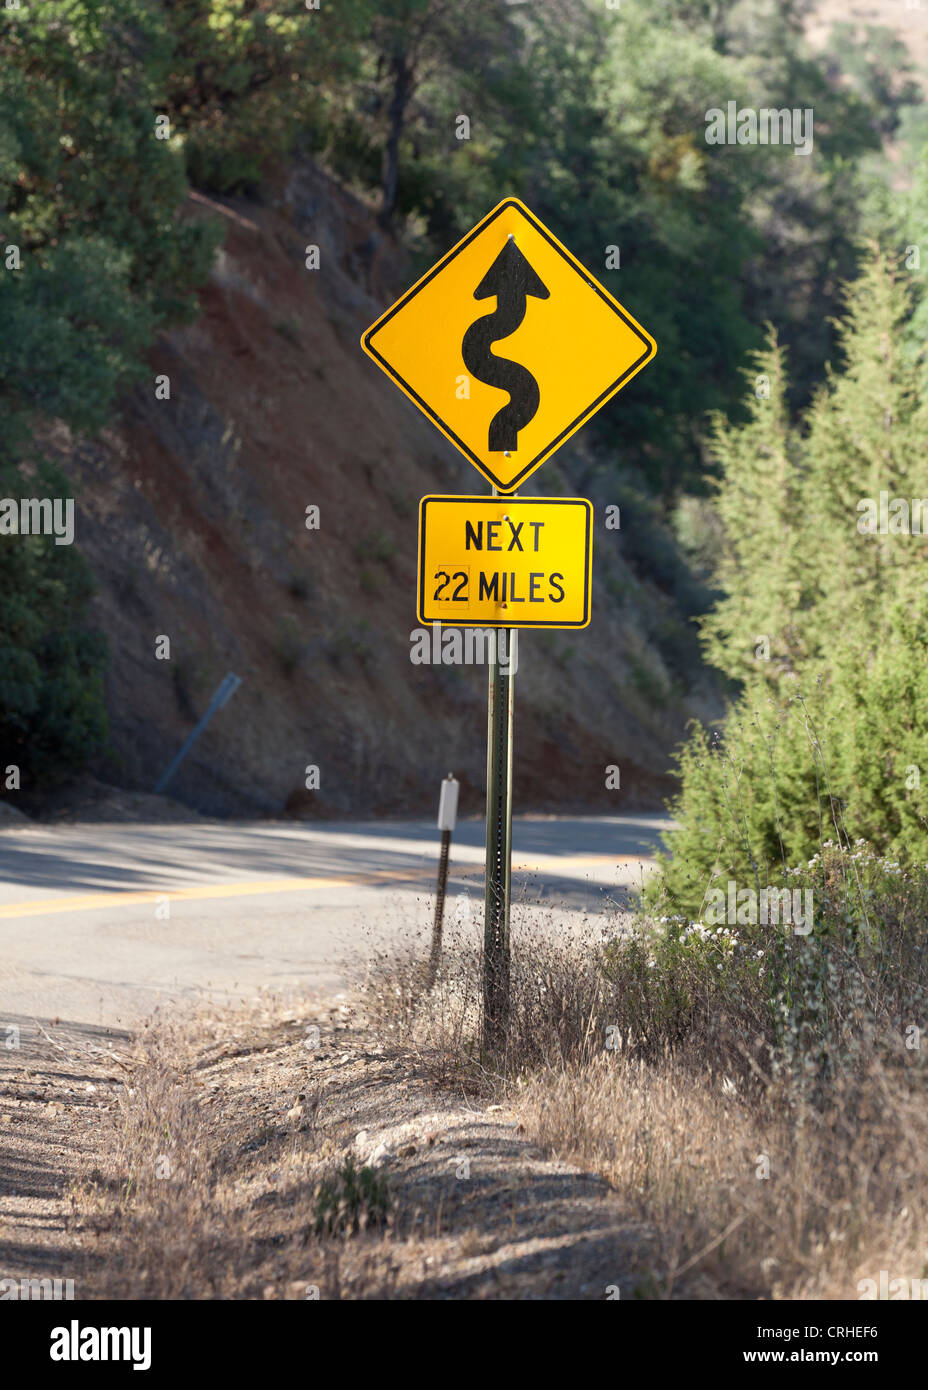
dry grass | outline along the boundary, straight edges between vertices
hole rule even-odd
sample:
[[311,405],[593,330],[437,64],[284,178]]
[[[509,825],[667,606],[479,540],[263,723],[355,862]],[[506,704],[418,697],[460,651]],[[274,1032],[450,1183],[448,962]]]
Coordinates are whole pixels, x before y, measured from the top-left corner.
[[555,917],[514,913],[511,965],[511,1008],[506,1046],[502,1055],[487,1057],[481,1052],[482,950],[475,942],[475,930],[446,929],[443,956],[432,988],[426,989],[423,956],[415,947],[373,953],[357,979],[358,998],[374,1030],[395,1045],[411,1051],[438,1085],[459,1084],[478,1094],[502,1094],[507,1078],[597,1055],[602,1045],[601,1020],[614,991],[608,975],[604,945],[622,930],[628,914],[617,913],[606,933],[594,926],[564,942]]
[[[376,1211],[378,1232],[366,1233],[368,1211],[341,1187],[351,1126],[318,1124],[319,1095],[301,1091],[306,1060],[298,1021],[292,1018],[289,1038],[281,1039],[281,1011],[263,1006],[177,1025],[159,1021],[139,1038],[132,1081],[121,1093],[114,1127],[103,1139],[97,1160],[72,1191],[72,1205],[90,1250],[95,1245],[106,1255],[86,1277],[94,1296],[159,1299],[388,1297],[394,1281],[386,1233],[391,1212]],[[360,1232],[352,1247],[364,1257],[345,1260],[346,1240],[325,1234],[324,1229]],[[242,1063],[253,1055],[253,1069]]]
[[512,1017],[506,1054],[488,1058],[479,1052],[480,953],[461,947],[446,958],[432,993],[422,990],[420,965],[414,957],[379,961],[367,984],[367,1004],[382,1029],[416,1051],[433,1072],[517,1098],[528,1134],[548,1153],[604,1175],[613,1187],[619,1221],[644,1223],[655,1236],[651,1291],[657,1297],[857,1298],[861,1278],[928,1278],[928,1113],[924,1046],[913,1046],[913,1024],[925,1031],[928,975],[924,909],[928,875],[902,876],[873,861],[864,925],[849,905],[867,851],[860,849],[849,871],[837,853],[826,855],[826,912],[812,937],[736,931],[719,935],[681,924],[615,923],[615,930],[564,946],[549,933],[521,934],[513,950]]
[[889,1270],[891,1278],[923,1279],[928,1273],[928,1120],[922,1100],[903,1079],[876,1068],[862,1081],[867,1097],[853,1097],[854,1121],[848,1121],[841,1084],[825,1113],[759,1104],[727,1091],[721,1078],[670,1059],[656,1064],[605,1056],[585,1065],[533,1078],[524,1089],[523,1108],[528,1133],[548,1150],[606,1175],[629,1218],[644,1220],[656,1235],[655,1296],[699,1298],[858,1298],[857,1281]]
[[[514,931],[511,1026],[503,1055],[484,1055],[480,1046],[480,957],[470,929],[454,932],[433,989],[423,988],[424,954],[390,955],[369,964],[351,1030],[336,1011],[321,1021],[319,1050],[304,1048],[307,1017],[263,1006],[176,1028],[163,1023],[141,1038],[132,1076],[97,1164],[73,1196],[84,1230],[104,1254],[95,1291],[108,1296],[170,1298],[352,1297],[476,1297],[599,1296],[616,1269],[638,1296],[661,1298],[857,1298],[860,1279],[928,1279],[928,1069],[916,1030],[926,1023],[925,882],[870,864],[864,922],[852,910],[836,858],[826,863],[827,907],[812,936],[712,934],[690,925],[616,922],[567,941],[541,923]],[[363,1166],[386,1147],[387,1177]],[[565,1188],[561,1162],[575,1169]]]
[[[339,1029],[312,1012],[288,1023],[245,1008],[210,1017],[198,1027],[161,1022],[140,1040],[131,1083],[107,1117],[116,1122],[100,1134],[95,1165],[72,1190],[72,1223],[83,1259],[79,1283],[84,1297],[180,1299],[334,1299],[553,1298],[596,1297],[618,1277],[630,1292],[647,1253],[642,1233],[609,1220],[609,1186],[604,1179],[545,1160],[508,1105],[483,1107],[456,1090],[442,1093],[417,1066],[413,1055],[387,1047],[357,1020]],[[302,1035],[309,1022],[320,1022],[320,1047],[306,1053]]]

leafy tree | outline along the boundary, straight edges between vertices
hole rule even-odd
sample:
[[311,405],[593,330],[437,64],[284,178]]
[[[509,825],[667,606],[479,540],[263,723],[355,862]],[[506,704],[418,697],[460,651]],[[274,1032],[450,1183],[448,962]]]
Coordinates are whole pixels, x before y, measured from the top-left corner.
[[[19,768],[21,790],[28,792],[40,783],[57,781],[104,745],[107,725],[103,697],[106,645],[102,635],[88,624],[88,603],[94,589],[89,568],[81,555],[70,546],[57,546],[52,536],[4,536],[0,537],[0,774],[10,765]],[[65,497],[70,492],[66,480],[45,465],[29,481],[28,496]],[[26,492],[23,479],[11,469],[0,469],[0,494],[7,497]],[[0,795],[5,788],[5,776],[0,781]]]
[[223,193],[257,190],[266,172],[290,153],[296,143],[316,152],[325,145],[330,131],[332,109],[345,103],[347,85],[358,73],[358,43],[379,10],[371,0],[352,0],[311,10],[303,0],[163,0],[169,49],[158,82],[160,109],[169,117],[185,156],[188,173],[194,185]]
[[[0,408],[0,497],[72,497],[70,481],[38,457],[32,437],[38,417],[56,416],[77,431],[95,431],[109,419],[120,391],[144,369],[144,352],[160,325],[194,311],[193,289],[205,276],[216,243],[212,228],[176,219],[187,192],[180,152],[156,137],[153,103],[171,46],[160,7],[141,0],[45,0],[45,4],[0,11]],[[0,749],[22,768],[23,786],[60,775],[98,750],[106,733],[102,686],[105,646],[88,628],[89,570],[79,553],[49,537],[0,536]]]
[[920,103],[920,92],[909,50],[901,39],[890,29],[884,26],[840,22],[833,25],[826,50],[826,58],[834,78],[845,77],[872,107],[874,125],[882,134],[891,135],[897,129],[902,108]]
[[[373,11],[364,44],[361,74],[336,130],[330,154],[337,167],[355,167],[359,176],[380,194],[379,220],[384,228],[392,227],[398,219],[419,215],[425,218],[431,245],[441,245],[458,228],[460,190],[457,177],[466,163],[480,201],[488,195],[486,171],[477,168],[505,129],[526,134],[526,126],[510,124],[526,85],[522,33],[507,0],[469,0],[466,10],[453,0],[383,0]],[[461,135],[459,117],[469,122],[472,129]],[[471,153],[469,161],[458,158],[463,148]],[[529,117],[529,108],[523,105],[520,115]]]
[[16,247],[19,267],[0,272],[0,313],[16,330],[0,344],[0,397],[7,425],[0,448],[15,458],[33,411],[59,415],[80,430],[98,427],[109,417],[116,391],[141,367],[143,350],[161,324],[194,312],[193,288],[204,280],[215,246],[215,232],[204,224],[175,220],[187,192],[182,159],[170,143],[156,138],[154,102],[157,77],[171,45],[158,20],[158,8],[141,0],[48,0],[42,5],[3,13],[0,25],[0,229],[3,245]]

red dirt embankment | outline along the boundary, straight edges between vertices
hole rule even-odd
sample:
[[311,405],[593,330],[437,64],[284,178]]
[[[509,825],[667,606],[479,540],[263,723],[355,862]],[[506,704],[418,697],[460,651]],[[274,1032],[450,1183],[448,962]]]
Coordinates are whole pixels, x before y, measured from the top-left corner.
[[[114,755],[93,769],[103,781],[149,791],[229,670],[244,682],[200,741],[171,788],[173,795],[210,814],[395,815],[433,811],[439,779],[451,768],[462,779],[462,814],[479,813],[485,777],[485,669],[411,665],[418,499],[427,492],[486,492],[481,478],[360,352],[359,334],[415,276],[399,247],[378,233],[370,211],[312,166],[294,172],[273,206],[192,197],[189,215],[219,217],[227,231],[195,323],[170,334],[151,353],[151,379],[127,399],[120,423],[95,443],[73,441],[58,429],[52,442],[74,482],[79,507],[77,537],[97,576],[96,618],[112,648],[107,694]],[[608,532],[597,515],[593,622],[585,632],[524,634],[518,683],[516,802],[521,812],[570,805],[604,813],[655,802],[667,789],[667,753],[688,717],[648,636],[669,601],[635,577],[622,558],[621,532]],[[572,494],[567,449],[543,468],[534,491]],[[607,764],[621,767],[621,792],[605,790]],[[320,789],[305,791],[305,768],[320,768]],[[320,508],[319,530],[305,528],[308,506]],[[320,247],[319,269],[305,267],[309,244]],[[170,399],[156,399],[156,377],[170,380]],[[157,638],[170,637],[170,660],[157,659]]]

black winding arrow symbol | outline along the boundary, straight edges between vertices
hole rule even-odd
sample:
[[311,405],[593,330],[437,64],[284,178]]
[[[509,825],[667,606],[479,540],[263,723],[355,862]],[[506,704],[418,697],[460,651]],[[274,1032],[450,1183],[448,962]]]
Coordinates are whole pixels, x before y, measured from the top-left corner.
[[517,433],[532,420],[538,409],[540,398],[538,383],[524,366],[493,354],[490,349],[492,343],[513,333],[524,320],[528,295],[542,299],[549,298],[549,291],[510,236],[475,292],[473,298],[480,300],[496,295],[497,303],[494,312],[479,319],[469,327],[462,340],[462,357],[469,372],[483,383],[507,391],[510,397],[508,403],[499,410],[490,423],[488,446],[490,452],[513,451],[517,448]]

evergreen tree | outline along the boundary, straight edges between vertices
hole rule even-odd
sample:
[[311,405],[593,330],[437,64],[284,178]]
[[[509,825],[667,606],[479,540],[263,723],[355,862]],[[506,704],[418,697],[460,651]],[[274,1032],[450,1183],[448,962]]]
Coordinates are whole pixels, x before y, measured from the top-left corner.
[[[928,414],[918,389],[920,362],[901,350],[912,291],[891,260],[875,249],[860,279],[847,288],[839,338],[843,359],[811,406],[801,429],[790,435],[782,409],[782,358],[774,343],[762,361],[771,379],[771,401],[752,401],[748,423],[732,427],[716,422],[715,449],[720,468],[719,503],[725,539],[717,577],[726,594],[703,626],[707,653],[720,670],[743,681],[743,689],[716,735],[697,729],[679,757],[681,791],[674,808],[681,827],[671,834],[661,882],[651,892],[685,913],[697,913],[713,874],[733,877],[742,887],[784,881],[785,869],[810,856],[827,838],[846,845],[860,836],[898,857],[927,857],[928,829],[920,777],[928,751],[928,667],[924,661],[928,540],[914,520],[912,501],[923,493]],[[770,630],[770,663],[745,657],[767,614]],[[777,544],[764,546],[764,531],[778,529]]]
[[705,650],[710,662],[732,679],[743,679],[754,673],[777,675],[794,672],[803,655],[803,635],[800,620],[804,568],[800,543],[798,480],[795,466],[798,444],[789,421],[784,351],[771,330],[766,352],[756,355],[752,368],[745,373],[748,383],[748,420],[735,430],[719,414],[714,417],[710,448],[719,466],[716,505],[723,529],[723,546],[718,554],[714,579],[724,596],[702,621]]

